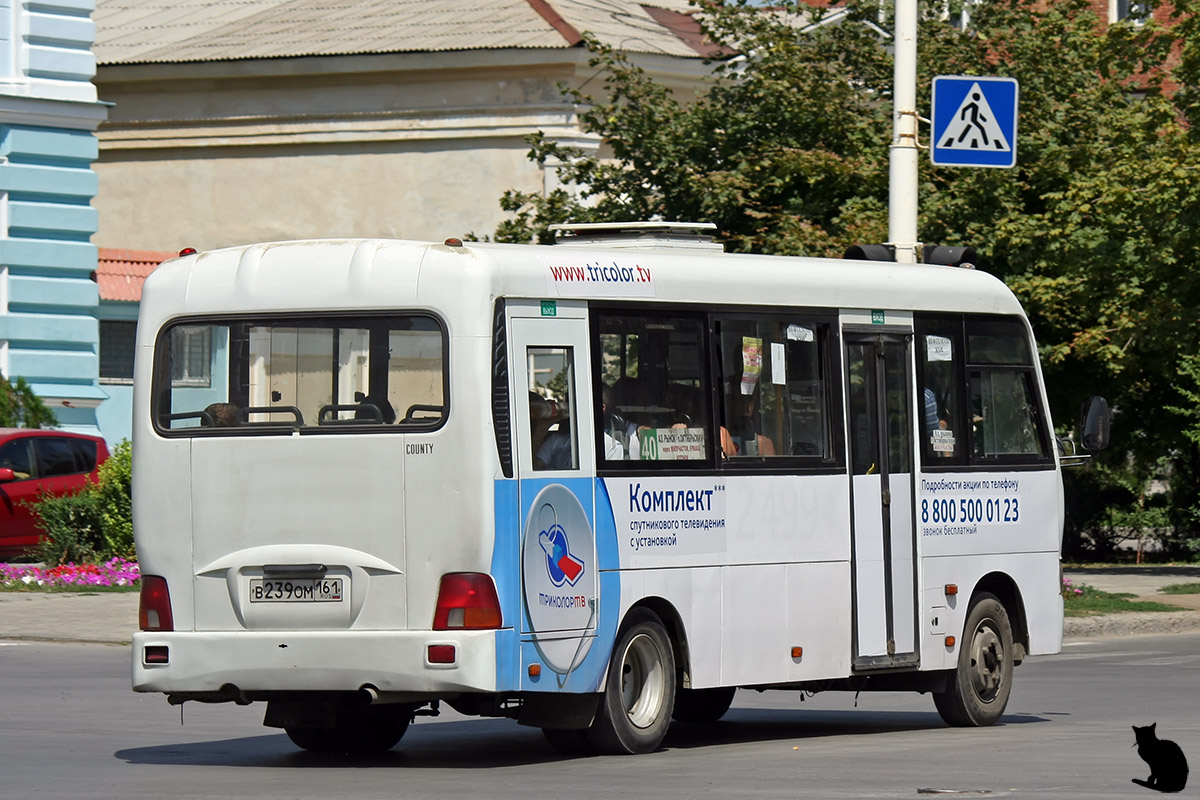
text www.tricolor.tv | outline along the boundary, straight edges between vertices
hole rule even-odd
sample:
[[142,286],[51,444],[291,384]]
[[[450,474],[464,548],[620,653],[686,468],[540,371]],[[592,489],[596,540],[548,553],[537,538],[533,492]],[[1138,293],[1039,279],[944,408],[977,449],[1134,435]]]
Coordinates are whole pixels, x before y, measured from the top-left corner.
[[640,266],[621,266],[615,263],[608,265],[597,262],[580,266],[557,266],[549,265],[550,272],[555,281],[566,282],[636,283],[651,283],[651,269]]

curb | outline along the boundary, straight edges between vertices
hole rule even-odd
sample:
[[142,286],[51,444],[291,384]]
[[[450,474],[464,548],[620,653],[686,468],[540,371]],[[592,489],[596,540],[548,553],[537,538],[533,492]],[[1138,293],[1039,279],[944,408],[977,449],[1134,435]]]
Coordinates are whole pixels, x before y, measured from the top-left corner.
[[1200,612],[1192,611],[1174,612],[1129,612],[1089,617],[1072,617],[1064,620],[1063,639],[1072,639],[1181,633],[1200,631]]
[[0,642],[17,642],[40,643],[102,645],[128,647],[132,641],[128,638],[123,639],[112,637],[84,637],[71,635],[59,636],[48,634],[7,633],[0,630]]

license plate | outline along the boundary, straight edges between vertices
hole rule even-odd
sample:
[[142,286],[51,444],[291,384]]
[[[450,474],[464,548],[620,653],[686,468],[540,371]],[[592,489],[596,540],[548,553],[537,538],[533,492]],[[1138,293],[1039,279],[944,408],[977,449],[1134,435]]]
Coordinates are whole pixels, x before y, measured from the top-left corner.
[[321,579],[251,579],[249,593],[251,602],[341,602],[343,598],[343,582],[341,578],[325,578]]

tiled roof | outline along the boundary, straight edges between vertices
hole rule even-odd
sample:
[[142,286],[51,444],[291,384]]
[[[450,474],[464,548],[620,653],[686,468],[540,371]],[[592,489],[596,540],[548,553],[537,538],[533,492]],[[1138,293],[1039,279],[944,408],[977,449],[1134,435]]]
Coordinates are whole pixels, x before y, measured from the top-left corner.
[[144,279],[163,261],[176,256],[175,252],[165,252],[104,248],[99,248],[99,259],[96,277],[100,299],[110,301],[140,302]]
[[93,17],[97,30],[94,52],[100,65],[234,60],[289,57],[516,48],[555,49],[577,46],[582,32],[590,32],[601,41],[626,51],[696,58],[705,53],[688,0],[473,0],[469,4],[440,0],[97,0]]

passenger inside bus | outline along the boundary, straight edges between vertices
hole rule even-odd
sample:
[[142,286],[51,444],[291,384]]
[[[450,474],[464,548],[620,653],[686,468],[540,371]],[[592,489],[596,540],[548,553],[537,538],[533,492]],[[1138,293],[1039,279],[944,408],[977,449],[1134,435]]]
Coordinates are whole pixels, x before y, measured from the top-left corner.
[[666,387],[667,403],[673,410],[671,427],[677,429],[684,429],[701,426],[703,422],[700,408],[701,404],[698,389],[684,384],[672,383]]
[[211,421],[211,426],[216,427],[233,427],[239,425],[238,412],[238,407],[230,403],[219,402],[211,404],[205,408],[205,413]]
[[740,379],[731,382],[732,391],[727,394],[726,420],[729,426],[727,431],[723,426],[722,433],[722,445],[725,449],[727,436],[733,450],[733,455],[742,456],[776,456],[776,450],[773,440],[760,433],[759,417],[756,411],[757,401],[757,393],[741,394]]
[[948,419],[949,415],[938,398],[938,392],[927,385],[924,390],[924,420],[926,435],[933,450],[938,457],[949,457],[953,455],[954,447],[954,436]]
[[616,409],[613,403],[614,388],[604,385],[602,389],[602,403],[601,428],[606,460],[638,460],[640,452],[636,424],[624,418]]
[[534,455],[534,470],[573,469],[574,465],[573,451],[570,433],[570,420],[557,403],[534,392],[529,392],[529,398],[531,425],[531,444]]
[[635,377],[625,376],[615,382],[612,389],[613,411],[637,427],[646,423],[645,417],[647,406],[641,381]]

